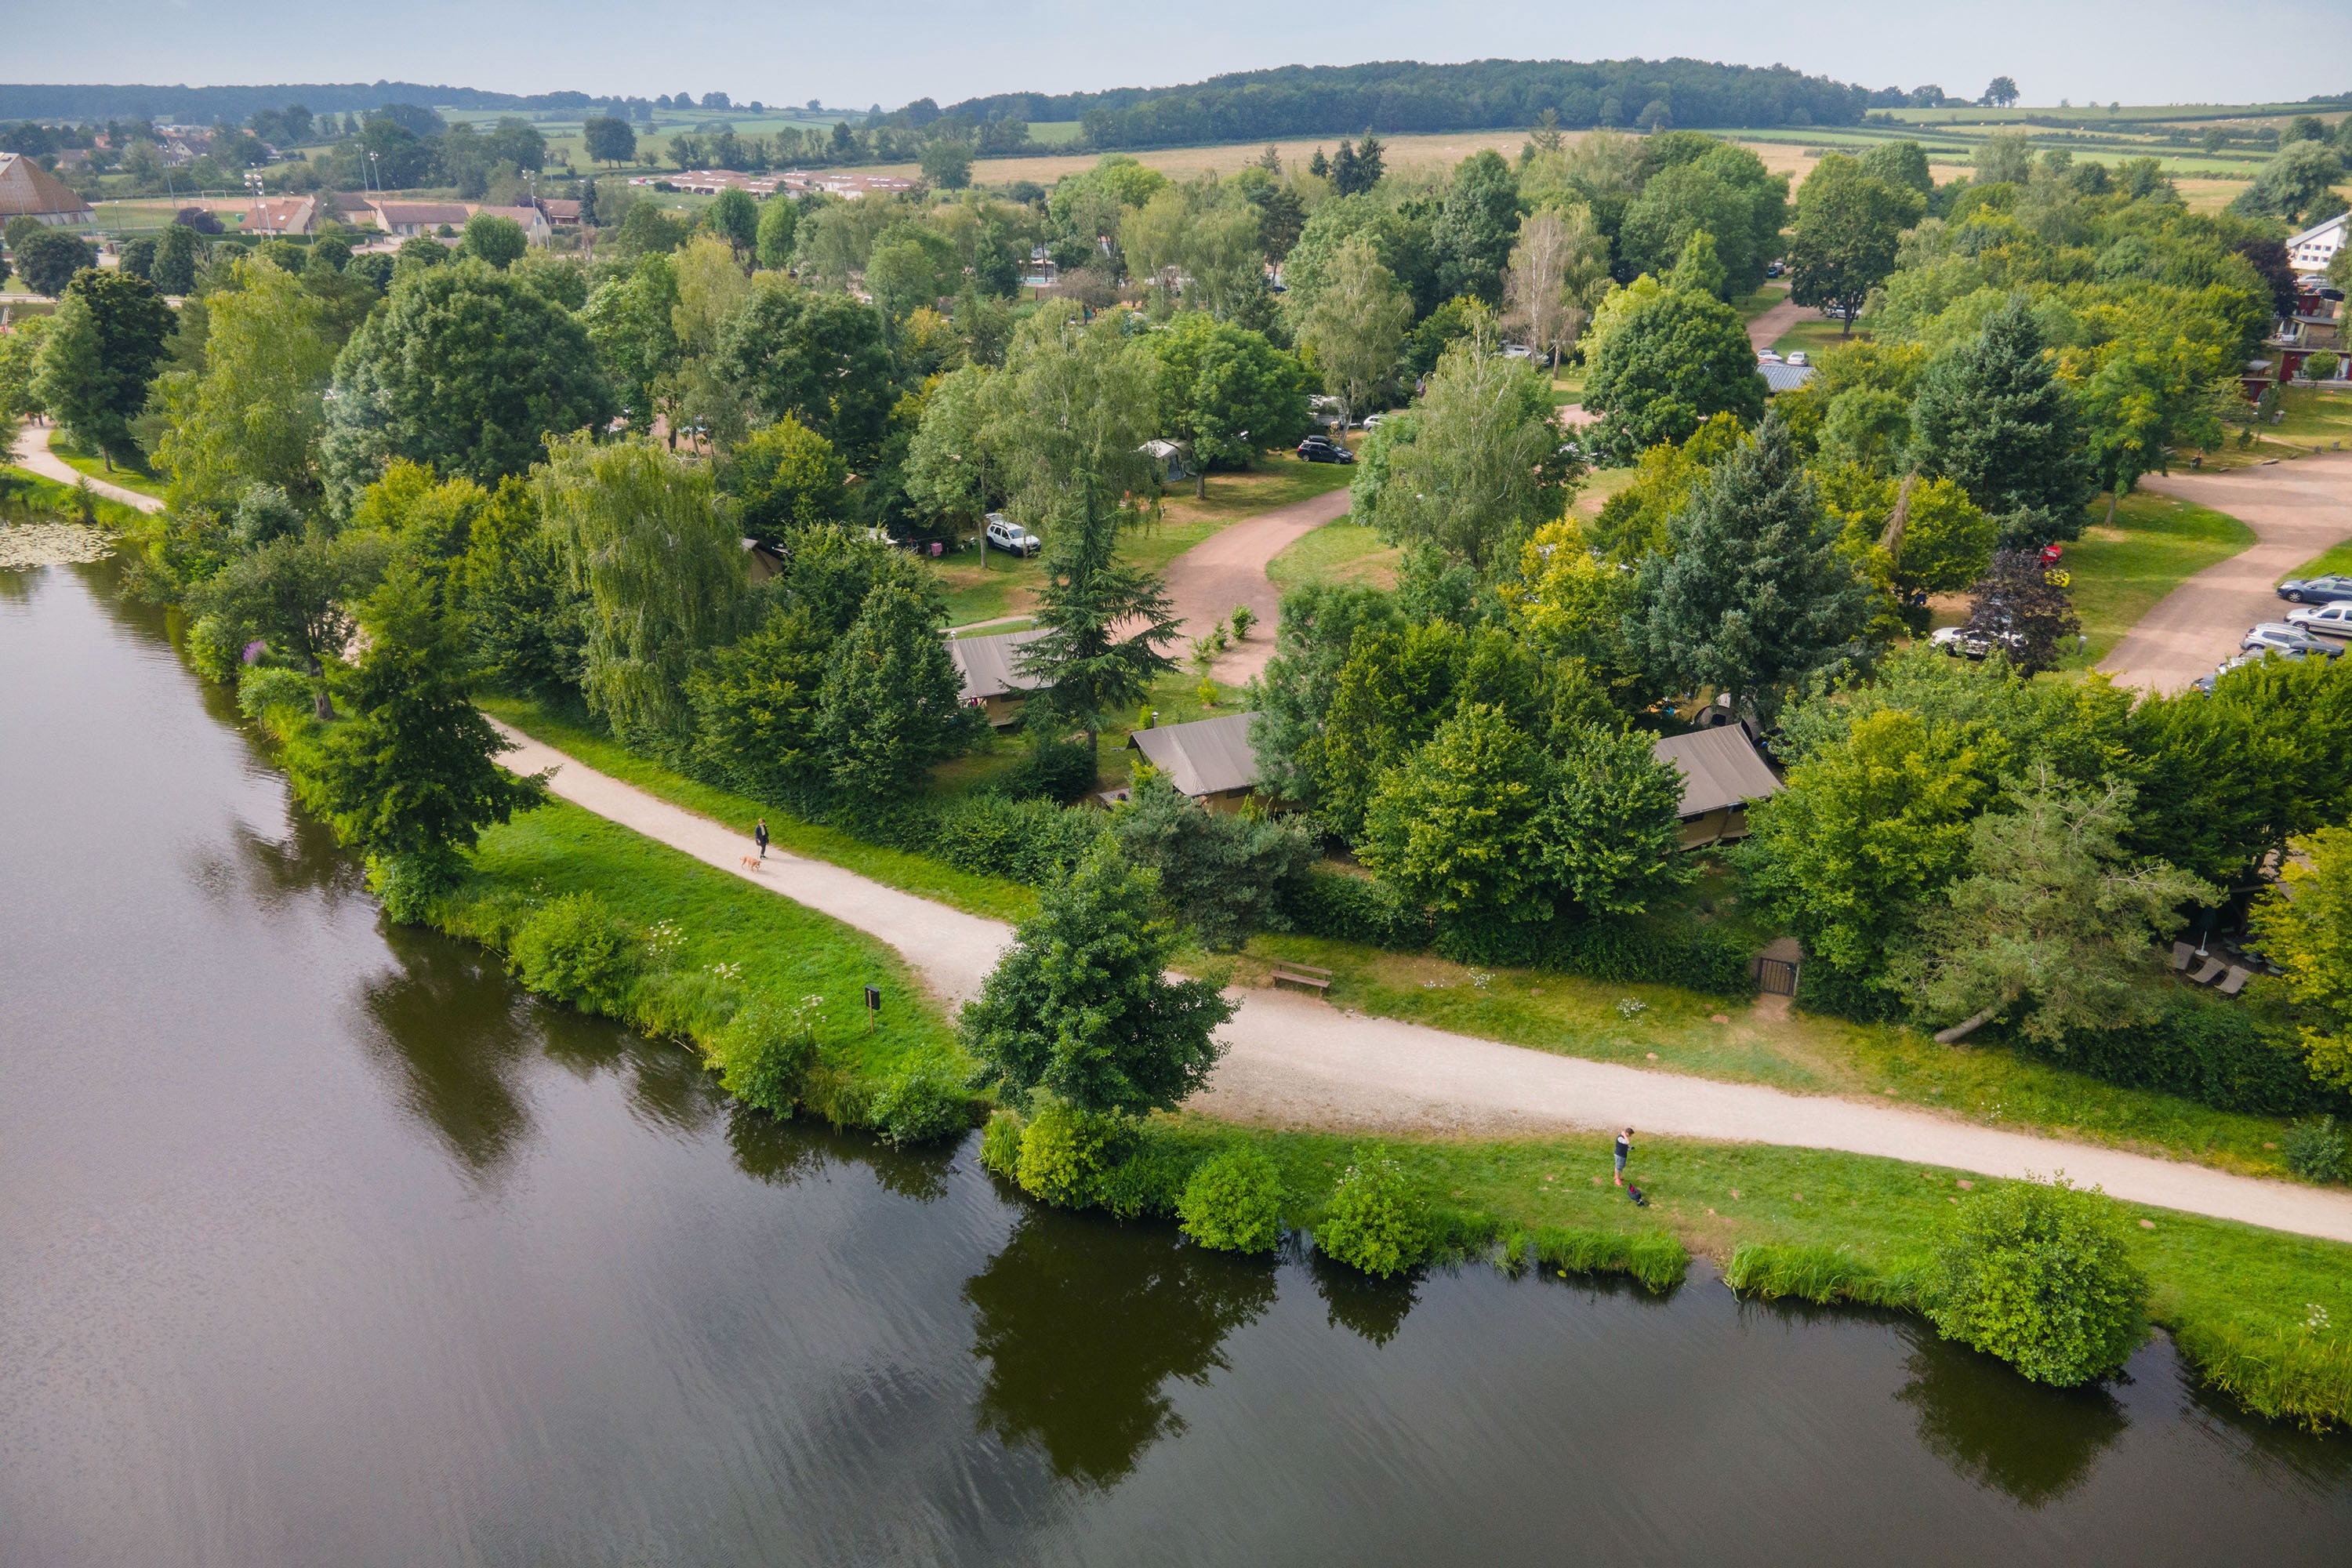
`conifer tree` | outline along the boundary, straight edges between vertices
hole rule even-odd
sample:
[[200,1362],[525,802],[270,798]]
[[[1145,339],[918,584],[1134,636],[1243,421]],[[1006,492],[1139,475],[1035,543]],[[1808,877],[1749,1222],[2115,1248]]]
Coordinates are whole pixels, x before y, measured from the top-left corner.
[[2078,536],[2090,480],[2074,395],[2054,374],[2039,330],[2021,295],[1992,317],[1975,338],[1938,356],[1925,373],[1914,407],[1912,460],[1921,472],[1958,481],[1981,510],[2003,520],[2003,543],[2013,546]]
[[469,700],[475,666],[461,619],[446,611],[433,574],[406,560],[395,563],[359,616],[370,639],[356,666],[339,682],[352,718],[328,732],[319,778],[320,800],[341,840],[367,850],[370,879],[396,920],[418,919],[422,901],[455,881],[458,852],[472,848],[481,828],[541,802],[539,780],[514,778],[495,765],[495,755],[510,748]]
[[905,795],[923,784],[932,764],[953,752],[961,728],[960,677],[941,634],[936,600],[898,583],[878,584],[832,657],[820,695],[817,731],[830,759],[833,783],[853,796],[877,801]]
[[1038,911],[1018,926],[1014,943],[961,1016],[965,1046],[1015,1097],[1041,1088],[1083,1112],[1117,1114],[1171,1110],[1204,1083],[1221,1051],[1212,1036],[1235,1011],[1212,980],[1169,981],[1164,971],[1180,940],[1173,927],[1155,918],[1156,876],[1131,864],[1105,838],[1066,879],[1041,891]]
[[1771,720],[1790,688],[1814,671],[1852,658],[1873,614],[1870,589],[1838,547],[1840,530],[1822,506],[1789,432],[1776,413],[1768,415],[1753,443],[1730,454],[1668,528],[1668,549],[1643,563],[1628,633],[1656,678],[1678,689],[1706,687],[1738,694],[1764,721]]

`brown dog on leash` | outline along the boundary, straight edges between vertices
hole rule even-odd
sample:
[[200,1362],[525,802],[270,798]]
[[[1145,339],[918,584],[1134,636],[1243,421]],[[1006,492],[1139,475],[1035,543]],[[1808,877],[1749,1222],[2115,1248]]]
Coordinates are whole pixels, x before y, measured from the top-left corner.
[[741,857],[740,863],[742,868],[747,870],[756,871],[760,867],[761,863],[758,857],[751,855]]

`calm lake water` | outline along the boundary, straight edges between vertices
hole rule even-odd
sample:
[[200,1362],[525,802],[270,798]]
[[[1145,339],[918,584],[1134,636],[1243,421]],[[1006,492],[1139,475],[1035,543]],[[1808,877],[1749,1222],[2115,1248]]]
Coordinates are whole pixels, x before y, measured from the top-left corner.
[[2352,1552],[2352,1447],[2253,1424],[2201,1399],[2161,1341],[2111,1391],[2058,1395],[1894,1319],[1742,1305],[1704,1270],[1671,1298],[1472,1268],[1377,1288],[1295,1256],[1266,1264],[1202,1255],[1160,1226],[1115,1226],[1009,1201],[964,1148],[919,1156],[737,1111],[681,1051],[532,1003],[472,949],[382,923],[350,860],[299,813],[249,739],[99,566],[0,576],[0,1562],[8,1564],[673,1564],[928,1563],[2334,1563]]

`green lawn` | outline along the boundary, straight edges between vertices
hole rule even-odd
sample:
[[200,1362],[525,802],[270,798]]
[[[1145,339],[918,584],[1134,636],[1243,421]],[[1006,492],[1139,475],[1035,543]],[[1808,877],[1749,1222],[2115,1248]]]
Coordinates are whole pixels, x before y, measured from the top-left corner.
[[2143,489],[2122,500],[2113,525],[2094,520],[2081,539],[2065,546],[2064,565],[2072,575],[2072,590],[2088,646],[2067,661],[2071,666],[2095,666],[2147,612],[2188,576],[2254,544],[2254,535],[2242,522],[2205,507]]
[[[565,803],[553,802],[485,833],[474,860],[473,893],[544,898],[587,890],[641,930],[667,921],[677,945],[667,963],[673,974],[713,974],[712,965],[726,965],[732,977],[719,982],[722,993],[738,1001],[764,996],[794,1003],[810,994],[824,998],[820,1042],[832,1063],[862,1076],[879,1077],[910,1053],[938,1054],[963,1063],[952,1030],[916,974],[888,945],[847,925]],[[863,986],[881,984],[888,1001],[870,1032],[863,1011]]]
[[[1260,934],[1245,947],[1235,974],[1246,983],[1264,984],[1276,960],[1300,960],[1335,972],[1328,999],[1336,1006],[1564,1055],[1803,1092],[1863,1097],[1952,1112],[1978,1123],[2179,1158],[2245,1173],[2284,1178],[2276,1119],[2219,1110],[2173,1095],[2118,1087],[1999,1046],[1944,1047],[1916,1031],[1791,1011],[1784,1015],[1666,985],[1599,982],[1557,973],[1505,969],[1481,972],[1430,954],[1404,954],[1297,934]],[[1643,1005],[1630,1019],[1619,1008],[1626,999]]]
[[1787,283],[1776,280],[1764,283],[1749,295],[1732,302],[1744,320],[1751,321],[1787,298],[1790,287]]
[[2282,576],[2281,581],[2287,577],[2305,577],[2325,574],[2338,574],[2352,573],[2352,540],[2335,547]]
[[160,500],[165,496],[165,481],[157,477],[120,464],[110,469],[102,458],[90,456],[63,430],[53,431],[47,443],[49,451],[76,470],[93,479]]
[[1305,584],[1318,583],[1340,585],[1368,584],[1382,588],[1393,588],[1401,551],[1383,542],[1371,529],[1343,518],[1316,529],[1284,550],[1267,566],[1267,576],[1285,594]]
[[1815,317],[1804,318],[1773,342],[1772,349],[1785,356],[1793,351],[1804,352],[1817,364],[1821,353],[1852,341],[1867,339],[1871,334],[1858,325],[1850,337],[1843,335],[1842,323]]

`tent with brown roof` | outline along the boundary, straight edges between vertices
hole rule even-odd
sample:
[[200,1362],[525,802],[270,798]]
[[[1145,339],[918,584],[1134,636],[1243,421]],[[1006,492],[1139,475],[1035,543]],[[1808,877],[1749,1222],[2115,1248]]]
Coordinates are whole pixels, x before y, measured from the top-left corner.
[[1249,734],[1255,712],[1243,712],[1188,722],[1134,731],[1127,744],[1137,751],[1181,793],[1213,808],[1236,809],[1256,788],[1260,769]]
[[1745,805],[1777,793],[1784,787],[1755,747],[1743,726],[1732,724],[1656,740],[1652,750],[1656,760],[1673,764],[1685,777],[1680,814],[1685,849],[1746,837]]

